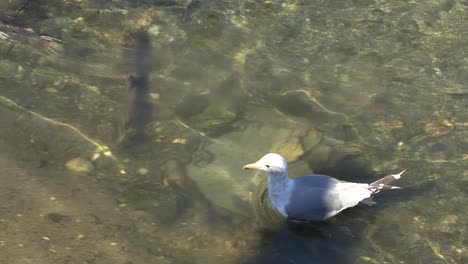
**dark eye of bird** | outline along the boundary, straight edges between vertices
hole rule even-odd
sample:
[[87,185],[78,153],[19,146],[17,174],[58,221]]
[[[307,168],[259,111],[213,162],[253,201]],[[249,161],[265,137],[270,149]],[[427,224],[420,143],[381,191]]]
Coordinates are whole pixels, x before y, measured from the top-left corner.
[[270,165],[266,165],[267,168],[270,168]]

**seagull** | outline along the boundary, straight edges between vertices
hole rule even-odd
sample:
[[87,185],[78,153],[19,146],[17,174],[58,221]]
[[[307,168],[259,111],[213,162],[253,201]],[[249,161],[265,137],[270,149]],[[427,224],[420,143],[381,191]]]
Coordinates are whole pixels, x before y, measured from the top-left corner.
[[276,153],[268,153],[255,163],[244,165],[243,170],[254,169],[265,171],[268,176],[268,196],[273,207],[283,216],[289,220],[296,222],[312,222],[321,221],[333,217],[345,209],[356,206],[360,202],[371,205],[373,204],[371,196],[377,193],[383,189],[400,189],[400,187],[389,185],[393,181],[399,179],[405,170],[397,174],[390,174],[370,184],[342,181],[329,176],[316,174],[298,177],[291,179],[288,177],[287,162],[282,156]]

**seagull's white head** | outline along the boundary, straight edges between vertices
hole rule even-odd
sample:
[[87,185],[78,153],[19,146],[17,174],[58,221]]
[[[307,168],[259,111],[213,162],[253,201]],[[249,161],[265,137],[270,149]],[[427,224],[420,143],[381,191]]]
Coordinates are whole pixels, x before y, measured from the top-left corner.
[[255,163],[245,165],[242,169],[256,169],[260,170],[265,171],[269,174],[275,174],[287,172],[287,161],[280,155],[276,153],[268,153]]

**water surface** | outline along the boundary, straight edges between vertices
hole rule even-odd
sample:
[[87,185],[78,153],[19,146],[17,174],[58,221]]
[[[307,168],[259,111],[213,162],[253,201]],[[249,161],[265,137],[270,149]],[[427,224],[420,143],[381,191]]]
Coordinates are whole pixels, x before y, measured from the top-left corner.
[[[3,263],[389,263],[468,263],[467,197],[468,79],[468,6],[466,1],[299,1],[205,1],[201,0],[133,1],[97,1],[19,0],[0,5],[0,105],[2,128],[0,135],[0,198],[0,244]],[[378,194],[375,207],[357,206],[321,224],[290,224],[281,219],[264,200],[265,176],[240,170],[269,151],[279,152],[290,161],[290,175],[325,173],[346,181],[371,182],[383,175],[406,169],[408,173],[397,183],[405,189]]]

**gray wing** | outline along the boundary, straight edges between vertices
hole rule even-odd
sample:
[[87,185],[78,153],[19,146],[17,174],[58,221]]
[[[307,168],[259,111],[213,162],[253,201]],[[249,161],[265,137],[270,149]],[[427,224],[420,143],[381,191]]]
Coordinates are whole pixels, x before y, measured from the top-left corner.
[[313,175],[311,176],[304,176],[294,179],[293,188],[289,202],[285,209],[289,217],[296,220],[317,221],[333,216],[345,209],[356,205],[361,201],[371,196],[372,192],[368,188],[368,184],[345,182],[323,175]]
[[323,188],[330,188],[330,186],[333,186],[340,182],[340,181],[332,177],[325,175],[318,174],[314,174],[312,175],[302,176],[294,178],[293,180],[297,185],[314,187]]
[[323,175],[312,175],[310,176],[304,176],[293,179],[293,187],[288,205],[285,207],[288,218],[303,221],[318,221],[327,217],[332,211],[336,211],[341,205],[335,190],[339,181],[331,177]]

